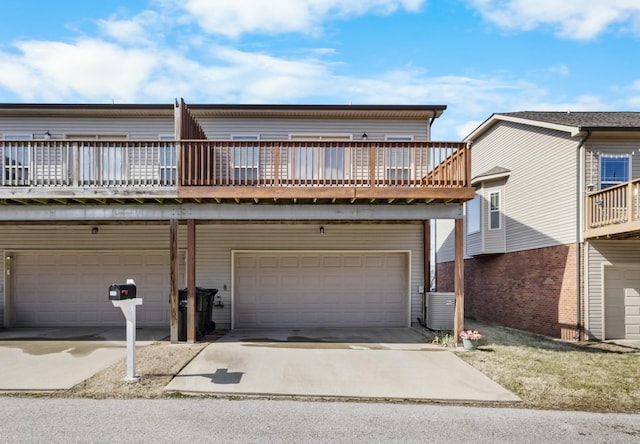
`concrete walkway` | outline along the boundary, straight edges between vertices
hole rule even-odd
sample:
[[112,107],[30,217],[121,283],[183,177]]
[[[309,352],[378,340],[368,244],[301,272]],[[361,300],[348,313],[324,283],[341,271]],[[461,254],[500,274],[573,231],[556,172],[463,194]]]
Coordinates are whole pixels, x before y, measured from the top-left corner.
[[459,359],[454,353],[427,343],[418,331],[411,329],[300,329],[296,330],[235,330],[206,348],[171,381],[165,390],[173,392],[186,392],[238,394],[287,395],[297,396],[467,401],[492,401],[515,402],[520,399]]
[[[0,330],[0,392],[36,391],[51,391],[68,389],[90,377],[99,371],[126,357],[126,328],[36,328],[34,329],[12,329]],[[168,335],[167,329],[139,329],[137,333],[137,346],[143,346]]]

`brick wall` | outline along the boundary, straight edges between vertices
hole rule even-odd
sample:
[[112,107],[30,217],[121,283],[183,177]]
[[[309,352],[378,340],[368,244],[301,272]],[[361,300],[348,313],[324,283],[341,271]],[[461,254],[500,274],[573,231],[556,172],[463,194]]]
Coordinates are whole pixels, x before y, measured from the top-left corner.
[[[573,339],[575,335],[576,319],[576,262],[575,245],[566,245],[495,255],[481,256],[466,260],[464,265],[465,283],[465,317],[486,321],[506,326],[566,339]],[[453,262],[437,264],[437,291],[453,291]]]

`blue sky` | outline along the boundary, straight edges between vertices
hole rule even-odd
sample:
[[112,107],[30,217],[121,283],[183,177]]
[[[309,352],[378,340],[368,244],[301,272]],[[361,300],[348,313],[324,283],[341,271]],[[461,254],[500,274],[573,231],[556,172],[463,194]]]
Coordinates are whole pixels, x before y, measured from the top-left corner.
[[434,140],[459,140],[493,113],[528,110],[593,111],[634,111],[640,109],[640,0],[128,0],[23,0],[16,2],[6,0],[0,3],[3,25],[0,29],[0,102],[121,103],[170,103],[181,96],[189,103],[445,104],[449,108],[433,127]]

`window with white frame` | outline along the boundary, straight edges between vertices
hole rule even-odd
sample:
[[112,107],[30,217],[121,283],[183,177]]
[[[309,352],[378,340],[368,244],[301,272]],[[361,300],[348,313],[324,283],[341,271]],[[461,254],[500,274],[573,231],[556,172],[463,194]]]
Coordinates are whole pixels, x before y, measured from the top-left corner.
[[603,189],[622,183],[629,181],[630,163],[630,156],[626,155],[600,155],[600,188]]
[[[410,148],[398,146],[399,147],[386,147],[386,179],[392,181],[407,181],[412,178],[412,174],[411,174],[414,161],[413,157],[414,151]],[[386,136],[384,140],[388,141],[405,142],[414,140],[412,136]]]
[[2,165],[2,183],[5,185],[28,185],[29,181],[29,169],[31,158],[31,149],[27,144],[19,142],[26,141],[34,139],[31,134],[4,134],[2,138],[6,141],[16,141],[17,143],[13,144],[9,142],[2,145],[0,153],[0,165]]
[[480,195],[476,194],[474,198],[466,203],[467,234],[473,234],[479,232],[481,228],[480,223],[481,220],[480,215]]
[[498,190],[490,193],[489,198],[489,213],[488,211],[489,219],[489,230],[494,230],[501,229],[501,194]]
[[[288,150],[289,164],[293,179],[314,179],[343,180],[350,177],[350,149],[337,144],[329,144],[325,147],[319,146],[307,146],[303,145],[293,147]],[[293,141],[347,141],[352,140],[352,134],[290,134],[289,139]]]
[[[260,151],[258,146],[251,144],[246,145],[238,146],[234,146],[233,151],[233,157],[232,161],[233,165],[233,177],[235,181],[242,182],[258,181]],[[259,141],[259,135],[252,135],[242,134],[240,135],[232,135],[231,138],[234,141]]]
[[176,148],[173,146],[162,146],[159,151],[160,185],[172,185],[176,184],[177,174]]

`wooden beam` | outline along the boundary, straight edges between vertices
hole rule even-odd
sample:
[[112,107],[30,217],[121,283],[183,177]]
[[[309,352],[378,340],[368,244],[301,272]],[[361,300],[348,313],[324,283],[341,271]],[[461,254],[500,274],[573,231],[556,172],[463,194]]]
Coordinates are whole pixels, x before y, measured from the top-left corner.
[[178,322],[179,302],[178,297],[179,293],[178,286],[178,236],[179,224],[177,219],[171,219],[170,222],[170,303],[170,340],[173,345],[179,342]]
[[358,199],[373,201],[380,199],[444,199],[464,201],[472,199],[475,194],[474,188],[420,187],[333,187],[329,186],[307,187],[273,187],[251,186],[244,187],[238,186],[193,186],[191,187],[181,187],[178,193],[180,198],[192,199],[199,198],[207,198],[219,200],[226,199],[231,199],[239,203],[241,199],[308,199],[312,200],[323,199],[328,199],[332,200],[343,199],[347,200]]
[[195,343],[196,337],[196,320],[195,316],[196,308],[196,273],[195,269],[196,265],[196,224],[194,219],[188,219],[187,222],[187,343]]
[[454,315],[454,334],[457,342],[461,342],[460,333],[464,328],[464,261],[463,240],[464,232],[463,228],[464,219],[455,219],[454,242],[454,292],[455,296]]
[[421,310],[422,314],[422,321],[426,326],[426,304],[425,306],[426,298],[426,293],[431,290],[430,260],[431,254],[431,243],[430,220],[423,220],[424,233],[423,237],[424,241],[424,281],[424,293],[423,297]]

